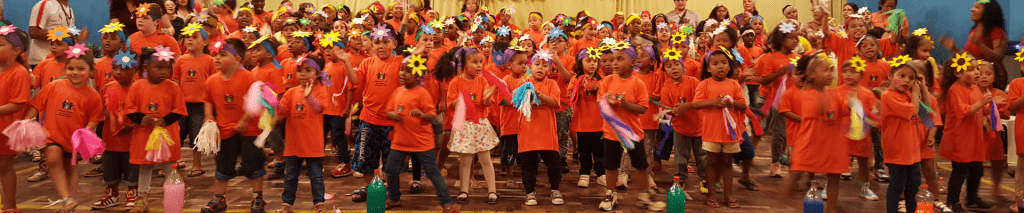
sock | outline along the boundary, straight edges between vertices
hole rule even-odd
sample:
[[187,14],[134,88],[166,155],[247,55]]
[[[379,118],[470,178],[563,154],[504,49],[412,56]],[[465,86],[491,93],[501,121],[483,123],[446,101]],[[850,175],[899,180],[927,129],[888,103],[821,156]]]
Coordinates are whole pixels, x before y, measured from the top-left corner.
[[262,191],[254,191],[253,194],[254,198],[262,198]]

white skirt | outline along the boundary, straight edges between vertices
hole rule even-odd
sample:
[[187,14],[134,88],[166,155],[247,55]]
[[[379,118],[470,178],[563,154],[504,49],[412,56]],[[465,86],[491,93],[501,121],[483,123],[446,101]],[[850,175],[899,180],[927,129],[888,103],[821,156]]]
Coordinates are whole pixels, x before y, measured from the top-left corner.
[[486,118],[480,118],[480,122],[479,124],[469,121],[465,122],[463,130],[452,130],[452,140],[448,147],[452,152],[459,153],[467,153],[472,154],[484,151],[488,151],[495,147],[499,144],[499,140],[490,124]]

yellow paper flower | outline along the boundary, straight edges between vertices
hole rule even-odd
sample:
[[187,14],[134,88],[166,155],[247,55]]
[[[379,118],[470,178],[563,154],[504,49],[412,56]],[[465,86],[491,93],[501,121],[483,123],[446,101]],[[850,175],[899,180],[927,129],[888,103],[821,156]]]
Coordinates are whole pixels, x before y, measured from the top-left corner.
[[258,45],[260,45],[267,39],[271,37],[269,35],[265,35],[252,42],[248,47],[248,49],[250,49]]
[[816,55],[822,60],[823,60],[828,63],[829,67],[831,67],[835,66],[835,64],[829,56],[823,53],[820,53]]
[[200,31],[201,29],[202,31],[202,25],[199,23],[194,22],[189,24],[184,28],[183,27],[181,35],[191,36],[195,33]]
[[956,68],[956,72],[960,72],[968,69],[971,64],[971,58],[965,51],[964,53],[956,54],[956,56],[953,61],[952,67]]
[[916,30],[912,33],[912,34],[916,36],[922,36],[928,33],[928,30],[925,28],[920,28]]
[[319,42],[322,47],[330,47],[334,45],[334,43],[340,41],[340,33],[332,31],[324,34],[323,38],[320,39]]
[[669,60],[673,60],[678,61],[682,56],[682,52],[673,48],[668,48],[663,54],[665,58]]
[[790,64],[794,66],[797,66],[798,64],[799,59],[798,57],[796,58],[791,58],[790,60]]
[[866,62],[862,58],[858,56],[855,56],[850,59],[851,65],[857,72],[864,72],[866,67]]
[[410,58],[407,66],[413,69],[412,70],[412,74],[418,76],[422,76],[424,75],[424,71],[427,69],[426,64],[427,59],[425,58],[420,55],[415,55],[415,54]]
[[1016,54],[1015,60],[1019,62],[1024,62],[1024,56],[1022,56],[1022,53],[1024,53],[1024,51],[1018,51]]
[[902,55],[893,59],[891,63],[890,61],[890,66],[895,68],[905,64],[911,60],[911,58],[907,55]]
[[676,44],[681,43],[685,41],[686,34],[685,34],[682,32],[678,32],[674,34],[673,34],[671,39],[672,43],[672,44]]
[[294,37],[298,37],[303,38],[311,36],[313,34],[310,32],[304,32],[300,30],[298,31],[294,31],[291,35]]
[[624,41],[620,41],[610,47],[611,49],[616,50],[621,50],[625,49],[629,47],[629,43],[628,43]]
[[58,41],[62,40],[71,36],[69,31],[67,27],[63,26],[58,26],[53,29],[49,31],[48,32],[48,40],[53,41]]
[[[586,50],[589,58],[595,59],[599,60],[602,54],[600,49],[596,49],[588,46]],[[1019,56],[1019,53],[1018,54]]]
[[99,31],[101,33],[111,33],[119,31],[123,31],[123,27],[125,27],[125,25],[124,25],[119,22],[112,22],[112,23],[105,25],[103,29],[102,27]]

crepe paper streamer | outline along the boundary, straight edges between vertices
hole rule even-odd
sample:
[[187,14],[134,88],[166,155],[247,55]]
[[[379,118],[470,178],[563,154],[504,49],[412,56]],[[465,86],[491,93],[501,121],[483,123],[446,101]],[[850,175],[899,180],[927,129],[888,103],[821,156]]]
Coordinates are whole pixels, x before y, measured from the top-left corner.
[[860,140],[864,139],[866,135],[865,131],[868,126],[865,122],[864,107],[862,103],[859,99],[855,98],[850,98],[849,103],[851,112],[850,115],[850,123],[849,128],[846,135],[849,139],[854,140]]
[[663,108],[672,109],[672,107],[667,107],[669,106],[664,105],[659,102],[652,99],[649,99],[649,101]]
[[764,135],[764,132],[762,128],[760,123],[760,119],[752,112],[750,108],[745,109],[745,113],[750,120],[752,127],[754,130],[755,136],[759,136]]
[[936,126],[931,116],[928,112],[924,107],[920,107],[918,111],[918,115],[925,126],[928,130]]
[[255,81],[249,88],[244,98],[245,105],[243,107],[246,113],[251,116],[258,116],[265,109],[261,106],[262,92],[262,88],[264,85],[264,83],[260,81]]
[[884,13],[891,16],[887,19],[887,23],[886,30],[890,32],[899,32],[901,29],[904,20],[906,20],[906,16],[905,12],[901,9],[894,9]]
[[781,101],[782,95],[784,95],[787,86],[786,83],[788,80],[788,75],[784,75],[783,74],[781,83],[778,90],[776,92],[775,96],[769,98],[767,103],[771,103],[770,104],[766,104],[762,107],[762,111],[766,113],[768,113],[769,112],[771,108],[778,108]]
[[118,126],[123,123],[125,123],[124,120],[125,116],[123,114],[120,109],[121,103],[120,98],[121,94],[119,90],[111,88],[107,90],[108,103],[107,101],[108,108],[108,112],[117,119],[113,122],[116,122],[114,126]]
[[504,98],[510,100],[512,99],[512,94],[506,82],[503,81],[489,71],[484,70],[482,73],[484,78],[491,84],[495,86],[497,86],[498,93]]
[[337,98],[343,95],[344,93],[344,88],[346,88],[347,87],[348,79],[345,79],[341,88],[342,88],[342,92],[332,94],[332,98],[331,99],[333,104],[337,106],[337,105],[341,105],[337,102]]
[[[731,135],[733,140],[737,139],[736,124],[735,120],[731,114],[729,108],[730,107],[726,107],[722,109],[725,126]],[[727,100],[732,101],[733,99],[729,96],[728,96],[723,97]]]
[[[91,130],[86,128],[80,128],[75,131],[71,136],[71,140],[73,148],[72,153],[72,159],[75,159],[75,154],[80,154],[84,159],[88,159],[100,154],[105,150],[104,144],[103,144],[101,139]],[[76,166],[77,162],[73,160],[71,164]]]
[[[670,134],[665,134],[665,136],[661,139],[660,144],[657,150],[657,155],[662,155],[668,139],[669,139],[673,132],[672,125],[668,123],[661,123],[659,126],[661,131],[665,132]],[[670,118],[668,119],[671,120],[671,116],[666,116]]]
[[622,146],[627,150],[631,150],[635,148],[634,141],[639,141],[640,137],[627,125],[617,116],[607,101],[607,94],[598,100],[598,107],[604,120],[611,126],[613,131],[619,140]]
[[219,144],[221,139],[219,129],[215,121],[206,121],[202,126],[196,137],[196,150],[204,154],[208,155],[218,153],[220,148]]
[[42,127],[40,123],[27,120],[19,120],[14,122],[4,129],[2,133],[8,137],[9,141],[8,145],[11,150],[19,152],[27,152],[34,148],[38,148],[46,146],[45,141],[48,135],[47,131]]
[[147,151],[146,156],[146,161],[157,162],[161,162],[165,161],[170,158],[169,149],[169,145],[175,145],[171,137],[165,128],[157,126],[153,128],[146,143],[145,150]]
[[478,124],[480,123],[479,119],[480,119],[478,112],[473,103],[472,97],[468,92],[467,90],[463,90],[462,93],[462,102],[466,103],[466,110],[465,119],[474,123]]
[[526,82],[514,91],[512,101],[513,106],[517,108],[520,113],[529,121],[532,114],[532,105],[537,104],[535,105],[540,105],[540,99],[536,97],[535,90],[534,86],[532,82]]
[[276,110],[280,108],[280,103],[276,96],[278,96],[277,95],[270,86],[266,85],[264,85],[262,94],[263,99],[262,100],[269,105],[265,105],[266,111],[270,111],[270,115],[275,115],[278,110]]
[[662,110],[660,111],[654,115],[653,119],[656,121],[658,121],[659,124],[671,124],[671,117],[673,117],[667,114],[673,110]]
[[258,121],[258,128],[264,130],[257,137],[254,142],[253,142],[255,146],[259,148],[263,148],[267,139],[269,135],[273,129],[272,119],[272,115],[269,114],[269,112],[265,111]]
[[920,103],[922,109],[926,110],[929,113],[934,113],[934,110],[930,108],[930,107],[923,103]]
[[1004,130],[1000,122],[999,113],[999,111],[993,99],[992,101],[991,99],[990,104],[991,110],[989,114],[989,118],[991,126],[992,132],[995,132],[1004,131]]
[[460,93],[455,108],[452,123],[453,121],[453,130],[460,131],[464,129],[466,113],[466,104],[463,97],[463,93]]
[[575,87],[572,90],[570,94],[568,103],[566,107],[564,108],[570,108],[574,106],[577,101],[580,94],[579,92],[582,87],[587,84],[587,79],[586,75],[580,75],[577,79],[577,83]]

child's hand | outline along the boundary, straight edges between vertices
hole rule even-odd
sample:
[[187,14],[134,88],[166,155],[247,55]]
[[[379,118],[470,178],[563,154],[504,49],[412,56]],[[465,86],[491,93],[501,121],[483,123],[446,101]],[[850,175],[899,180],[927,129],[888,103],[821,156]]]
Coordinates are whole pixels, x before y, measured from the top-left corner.
[[684,114],[689,108],[688,104],[678,104],[672,109],[672,113],[674,113],[674,116],[680,116]]
[[153,124],[153,117],[150,117],[149,115],[145,115],[140,124],[142,126],[152,126]]
[[336,51],[335,50],[335,55],[343,62],[349,62],[349,57],[347,51],[346,53],[344,49],[340,49]]
[[166,127],[166,124],[164,120],[159,118],[153,118],[152,125],[153,123],[154,127]]
[[414,109],[410,111],[410,115],[412,116],[419,117],[423,115],[421,114],[423,114],[421,110],[417,109]]
[[719,97],[716,102],[715,105],[716,108],[724,108],[728,106],[728,101],[722,97]]
[[392,111],[394,112],[387,112],[386,114],[387,118],[394,121],[401,122],[402,120],[401,116],[400,115],[397,111]]
[[119,136],[123,136],[128,134],[132,132],[133,128],[134,125],[128,124],[129,125],[124,125],[122,128],[115,132],[115,135]]
[[302,87],[304,91],[304,97],[306,97],[310,96],[312,90],[313,84],[314,86],[314,81],[309,81],[309,82],[302,85]]
[[489,86],[488,88],[484,90],[484,98],[487,99],[491,97],[493,97],[492,96],[496,90],[496,86]]
[[608,104],[612,106],[619,106],[621,100],[610,94],[607,94],[606,97]]
[[981,101],[987,103],[993,100],[992,97],[992,96],[991,92],[986,92],[983,96]]
[[248,120],[243,120],[237,123],[236,124],[234,130],[238,133],[242,133],[246,131],[247,131],[248,124]]
[[956,49],[956,41],[951,37],[947,35],[943,35],[940,39],[940,42],[944,48],[945,47],[947,50],[951,50],[951,51]]

